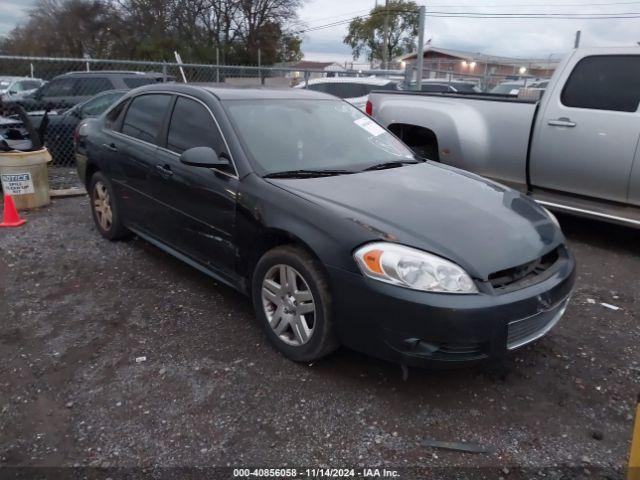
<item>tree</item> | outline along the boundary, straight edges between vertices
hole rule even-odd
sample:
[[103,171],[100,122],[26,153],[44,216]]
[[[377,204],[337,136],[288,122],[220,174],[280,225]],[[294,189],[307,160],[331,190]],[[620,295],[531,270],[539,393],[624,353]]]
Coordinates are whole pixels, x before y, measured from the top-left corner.
[[29,14],[29,20],[23,25],[16,27],[0,45],[0,51],[10,54],[70,57],[81,57],[86,54],[94,58],[130,58],[146,60],[174,60],[173,51],[179,51],[186,63],[214,63],[218,49],[223,63],[257,63],[260,48],[263,65],[299,59],[301,39],[289,29],[297,20],[297,13],[304,0],[40,0]]
[[343,42],[351,47],[354,59],[358,58],[364,54],[369,61],[384,59],[384,30],[385,16],[388,16],[388,31],[387,58],[392,58],[413,51],[415,47],[415,39],[418,33],[419,17],[419,7],[413,0],[389,0],[388,6],[376,6],[367,17],[357,17],[349,23],[348,34],[344,37]]
[[115,10],[110,5],[101,0],[41,0],[29,13],[29,19],[24,25],[16,27],[3,42],[1,47],[4,52],[11,54],[81,57],[86,54],[93,56],[105,56],[109,54],[114,42],[112,26],[117,23]]

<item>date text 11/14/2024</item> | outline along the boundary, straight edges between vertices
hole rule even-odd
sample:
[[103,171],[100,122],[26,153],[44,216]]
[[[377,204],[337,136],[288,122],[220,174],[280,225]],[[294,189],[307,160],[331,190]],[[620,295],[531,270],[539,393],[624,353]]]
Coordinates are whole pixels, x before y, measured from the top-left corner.
[[270,477],[285,478],[390,478],[399,478],[399,472],[395,470],[382,468],[363,468],[359,469],[349,468],[303,468],[299,469],[293,468],[242,468],[233,470],[233,478],[266,478]]

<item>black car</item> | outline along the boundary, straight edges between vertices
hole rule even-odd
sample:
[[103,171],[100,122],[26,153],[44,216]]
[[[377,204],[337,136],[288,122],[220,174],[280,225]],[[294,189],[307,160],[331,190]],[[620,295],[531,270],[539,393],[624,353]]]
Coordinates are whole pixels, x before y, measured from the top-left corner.
[[35,128],[39,128],[42,122],[46,122],[46,128],[44,128],[43,140],[51,154],[53,164],[65,164],[72,165],[74,161],[73,135],[77,126],[82,120],[98,116],[105,112],[110,106],[125,94],[128,90],[111,90],[99,94],[61,113],[54,111],[46,112],[46,120],[44,111],[28,113]]
[[165,77],[162,73],[129,71],[94,71],[86,72],[70,72],[57,76],[31,94],[17,101],[27,111],[51,109],[62,110],[70,108],[89,99],[99,93],[110,90],[120,89],[129,90],[145,85],[157,83],[172,79],[172,77]]
[[341,344],[369,354],[410,365],[453,364],[501,356],[544,335],[556,324],[567,306],[574,282],[574,262],[555,218],[535,202],[513,190],[464,171],[415,157],[408,147],[366,115],[342,100],[309,90],[228,89],[178,84],[148,86],[130,93],[100,118],[84,122],[79,126],[78,155],[87,158],[86,171],[81,171],[91,196],[92,213],[98,230],[107,239],[119,239],[132,232],[212,277],[252,297],[257,316],[277,349],[295,361],[310,361],[329,353]]

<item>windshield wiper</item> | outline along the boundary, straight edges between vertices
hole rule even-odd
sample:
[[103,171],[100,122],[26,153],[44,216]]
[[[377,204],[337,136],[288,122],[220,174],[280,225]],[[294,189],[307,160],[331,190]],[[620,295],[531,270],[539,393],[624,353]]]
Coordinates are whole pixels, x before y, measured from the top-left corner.
[[394,161],[390,161],[377,164],[371,166],[364,169],[363,171],[380,170],[391,168],[395,168],[400,167],[404,165],[422,163],[421,161],[417,160],[398,160]]
[[355,173],[353,171],[336,169],[316,170],[310,170],[300,169],[298,170],[294,170],[275,172],[264,175],[263,178],[307,178],[331,176]]

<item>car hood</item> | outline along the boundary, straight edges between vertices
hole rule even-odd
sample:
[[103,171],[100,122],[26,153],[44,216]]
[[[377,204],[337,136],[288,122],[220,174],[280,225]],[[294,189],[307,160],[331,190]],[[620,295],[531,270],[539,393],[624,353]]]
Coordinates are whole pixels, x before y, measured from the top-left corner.
[[357,224],[371,234],[371,240],[380,239],[407,245],[448,258],[463,267],[475,278],[486,279],[491,273],[527,263],[547,253],[564,241],[563,234],[542,208],[532,200],[511,189],[460,170],[429,162],[404,167],[347,175],[302,179],[269,179],[271,183],[322,207],[332,209],[345,220]]

